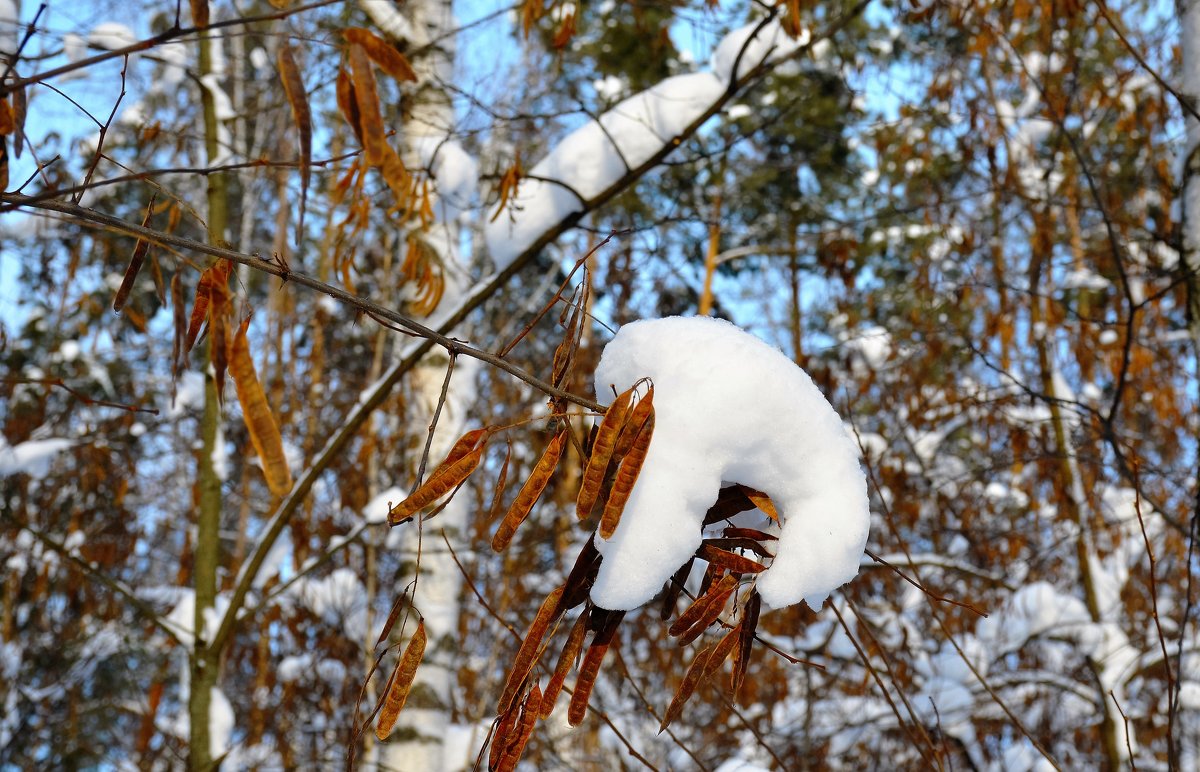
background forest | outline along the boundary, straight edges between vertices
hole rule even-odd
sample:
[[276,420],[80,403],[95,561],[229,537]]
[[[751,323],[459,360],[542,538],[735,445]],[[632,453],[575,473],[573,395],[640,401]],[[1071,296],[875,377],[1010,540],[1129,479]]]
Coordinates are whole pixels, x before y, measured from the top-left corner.
[[[544,597],[563,582],[595,526],[574,517],[593,401],[595,364],[617,328],[636,319],[698,314],[725,317],[779,348],[810,374],[858,440],[871,494],[872,528],[859,575],[821,607],[764,611],[741,687],[719,673],[700,686],[665,732],[658,728],[690,665],[721,629],[681,647],[654,602],[623,619],[578,728],[557,713],[534,727],[520,765],[535,769],[1200,769],[1200,656],[1196,638],[1200,312],[1200,192],[1192,178],[1200,136],[1200,6],[1191,0],[783,0],[519,0],[80,2],[0,0],[0,767],[27,769],[485,769],[507,671]],[[387,515],[467,430],[503,425],[456,496],[436,513],[389,528]],[[560,425],[574,433],[546,490],[506,550],[491,549],[497,523]],[[420,617],[428,642],[407,703],[387,741],[376,740],[371,716]],[[699,561],[685,586],[694,596],[705,568]]]

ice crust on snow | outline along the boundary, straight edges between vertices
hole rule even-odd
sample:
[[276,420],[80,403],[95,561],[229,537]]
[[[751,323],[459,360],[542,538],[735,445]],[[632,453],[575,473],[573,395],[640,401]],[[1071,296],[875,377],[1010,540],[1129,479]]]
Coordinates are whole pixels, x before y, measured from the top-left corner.
[[860,467],[858,449],[837,414],[806,373],[778,350],[727,322],[706,318],[670,318],[626,324],[605,348],[595,378],[597,393],[603,400],[648,376],[653,382],[656,425],[647,456],[613,538],[596,542],[604,558],[591,596],[595,604],[608,609],[629,610],[648,601],[701,544],[703,519],[723,483],[741,483],[765,491],[774,500],[783,524],[771,568],[758,576],[757,587],[767,605],[777,608],[805,601],[816,610],[832,590],[855,577],[867,538],[870,520],[865,476]]

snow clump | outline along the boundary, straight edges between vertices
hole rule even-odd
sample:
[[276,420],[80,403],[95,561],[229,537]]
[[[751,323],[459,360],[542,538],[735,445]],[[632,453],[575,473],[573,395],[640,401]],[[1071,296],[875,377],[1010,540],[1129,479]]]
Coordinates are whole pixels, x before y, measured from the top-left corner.
[[596,539],[603,561],[590,597],[598,606],[625,611],[649,601],[701,544],[703,518],[724,484],[740,483],[766,492],[773,500],[783,522],[772,565],[757,577],[757,588],[767,606],[779,608],[804,600],[816,610],[833,590],[856,576],[867,538],[870,518],[865,476],[859,465],[859,451],[839,417],[808,375],[778,350],[727,322],[703,317],[674,317],[627,324],[605,348],[595,378],[596,392],[602,399],[648,377],[654,384],[655,430],[643,467],[611,540]]

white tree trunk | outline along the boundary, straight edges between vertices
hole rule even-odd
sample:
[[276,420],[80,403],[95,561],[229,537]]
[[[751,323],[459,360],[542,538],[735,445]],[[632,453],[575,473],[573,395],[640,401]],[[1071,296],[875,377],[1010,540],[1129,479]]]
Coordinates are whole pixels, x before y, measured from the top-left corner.
[[[1186,133],[1183,161],[1180,165],[1182,258],[1187,279],[1191,335],[1195,345],[1200,347],[1200,123],[1189,110],[1184,110]],[[1176,0],[1180,19],[1181,49],[1181,75],[1180,92],[1194,109],[1200,109],[1200,0]]]
[[[415,606],[424,617],[430,641],[408,702],[389,741],[379,752],[384,768],[413,772],[436,772],[460,769],[471,762],[465,758],[446,758],[445,738],[452,721],[451,705],[458,666],[458,628],[461,609],[462,575],[446,547],[442,533],[454,544],[466,533],[471,509],[464,493],[427,524],[408,523],[398,535],[403,556],[412,561],[420,550]],[[452,80],[454,64],[454,23],[451,0],[414,0],[401,6],[374,0],[361,0],[362,7],[384,34],[408,43],[409,50],[432,45],[412,63],[419,79],[405,99],[401,137],[403,161],[414,171],[428,163],[429,149],[451,138],[456,123],[453,106],[442,84]],[[477,361],[457,359],[430,449],[429,469],[441,459],[466,428],[468,410],[476,398]],[[441,306],[456,306],[469,283],[468,273],[458,254],[459,229],[455,221],[441,219],[419,235],[440,257],[445,283]],[[410,431],[422,439],[437,407],[449,362],[444,352],[434,352],[414,371],[410,381],[413,411],[409,421]],[[394,592],[401,592],[413,577],[405,575]]]

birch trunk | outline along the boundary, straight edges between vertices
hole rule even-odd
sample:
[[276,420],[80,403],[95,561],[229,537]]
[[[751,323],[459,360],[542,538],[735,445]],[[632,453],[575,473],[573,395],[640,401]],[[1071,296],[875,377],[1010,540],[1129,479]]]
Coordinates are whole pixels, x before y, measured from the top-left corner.
[[[452,695],[457,675],[457,630],[461,607],[462,577],[443,540],[443,534],[454,544],[468,529],[470,509],[466,495],[462,494],[426,525],[418,521],[402,527],[400,537],[402,554],[420,568],[414,604],[424,617],[430,639],[410,697],[390,741],[379,751],[383,767],[408,772],[435,772],[446,769],[460,769],[471,760],[446,757],[445,736],[453,720]],[[395,7],[365,1],[361,4],[378,27],[410,50],[425,49],[412,63],[419,79],[402,104],[402,159],[410,169],[420,168],[428,161],[422,148],[435,147],[452,136],[456,121],[451,101],[443,85],[452,79],[454,66],[453,17],[450,0],[418,0],[404,4],[402,16]],[[430,463],[436,463],[466,429],[467,412],[476,398],[475,379],[477,362],[463,358],[453,363],[453,369],[430,448]],[[433,352],[414,371],[409,383],[414,411],[410,421],[410,432],[423,439],[437,408],[450,361],[443,352]],[[418,235],[439,254],[446,282],[441,306],[456,306],[469,284],[467,271],[458,253],[459,231],[457,223],[440,219]],[[394,591],[400,593],[412,577],[404,576]]]
[[[1181,210],[1180,214],[1183,268],[1187,284],[1189,304],[1189,328],[1194,345],[1200,350],[1200,121],[1186,108],[1184,114],[1186,133],[1183,161],[1180,167]],[[1177,0],[1177,10],[1180,18],[1181,72],[1180,92],[1193,108],[1200,108],[1200,0]]]

